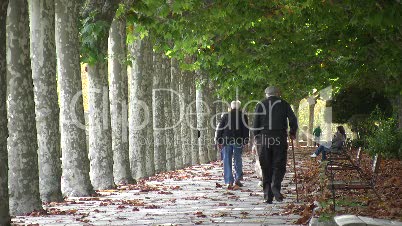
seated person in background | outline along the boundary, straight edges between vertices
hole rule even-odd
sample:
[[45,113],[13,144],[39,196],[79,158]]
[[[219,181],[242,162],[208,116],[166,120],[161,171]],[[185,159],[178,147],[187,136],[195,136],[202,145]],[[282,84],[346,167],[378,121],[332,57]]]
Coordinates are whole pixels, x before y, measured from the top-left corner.
[[326,160],[326,152],[331,151],[335,151],[333,152],[340,151],[340,150],[346,139],[346,135],[345,130],[343,126],[339,126],[337,127],[337,131],[334,135],[331,145],[327,144],[321,144],[311,156],[311,157],[315,158],[316,157],[321,153],[322,153],[322,161]]

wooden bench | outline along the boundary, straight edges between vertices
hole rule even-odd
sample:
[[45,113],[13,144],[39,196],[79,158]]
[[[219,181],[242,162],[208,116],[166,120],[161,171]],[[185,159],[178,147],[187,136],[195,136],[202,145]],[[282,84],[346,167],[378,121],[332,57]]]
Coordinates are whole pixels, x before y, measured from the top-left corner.
[[339,161],[333,160],[331,159],[327,164],[325,170],[326,175],[330,176],[333,171],[339,171],[354,170],[361,171],[358,173],[362,173],[360,167],[360,161],[362,154],[362,148],[358,148],[355,159],[354,160],[348,156],[344,159],[340,159],[343,160],[348,160],[346,161]]
[[339,151],[327,151],[326,156],[327,154],[327,161],[331,162],[332,161],[349,160],[350,160],[351,144],[351,143],[347,141],[343,143],[342,146]]
[[335,201],[336,197],[335,194],[335,190],[358,190],[362,189],[367,190],[372,189],[378,199],[381,200],[381,199],[378,193],[376,192],[375,187],[376,179],[378,172],[380,164],[380,159],[381,159],[379,155],[374,156],[372,163],[371,171],[371,175],[364,174],[360,168],[359,168],[358,172],[360,179],[361,180],[347,181],[335,181],[335,170],[330,170],[330,182],[327,187],[332,191],[333,206],[333,210],[335,210]]

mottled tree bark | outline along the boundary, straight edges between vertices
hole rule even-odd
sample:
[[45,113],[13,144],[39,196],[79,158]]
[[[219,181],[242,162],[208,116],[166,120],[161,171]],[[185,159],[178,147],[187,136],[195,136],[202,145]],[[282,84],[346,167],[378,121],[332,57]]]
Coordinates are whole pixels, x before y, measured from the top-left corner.
[[60,159],[61,155],[60,148],[59,117],[59,111],[56,76],[56,52],[55,48],[54,19],[54,0],[38,0],[29,2],[31,38],[31,54],[32,72],[34,87],[36,122],[38,144],[39,170],[39,184],[41,197],[42,201],[49,202],[55,202],[63,200],[61,192],[61,164]]
[[[106,189],[114,187],[113,170],[113,159],[111,129],[110,109],[108,85],[108,63],[106,58],[107,54],[108,38],[109,32],[101,32],[96,36],[91,37],[93,42],[93,46],[87,50],[96,57],[93,62],[89,62],[87,66],[88,72],[88,105],[89,109],[88,122],[89,151],[90,167],[90,176],[92,184],[96,190]],[[83,9],[82,17],[88,20],[87,24],[102,22],[102,29],[109,31],[112,22],[118,5],[119,0],[86,0]]]
[[214,144],[215,130],[215,121],[216,109],[216,105],[214,104],[213,95],[212,95],[215,88],[214,84],[210,81],[208,81],[208,86],[207,84],[208,90],[207,88],[205,96],[205,101],[208,106],[209,112],[207,120],[208,120],[207,131],[207,138],[206,145],[207,145],[209,161],[215,161],[216,159],[216,149]]
[[[6,32],[0,32],[0,128],[4,128],[0,130],[0,225],[9,225],[10,221],[9,210],[8,181],[8,164],[7,141],[8,134],[7,125],[7,113],[6,104],[7,86],[6,77],[7,73],[6,60]],[[6,29],[6,18],[7,12],[8,0],[0,0],[0,30],[5,31]]]
[[192,143],[191,136],[191,132],[190,127],[191,123],[189,115],[190,107],[189,109],[190,97],[191,75],[186,71],[182,71],[182,83],[180,87],[180,92],[183,96],[184,102],[184,106],[181,110],[181,114],[183,117],[183,119],[181,123],[181,142],[183,153],[182,151],[183,161],[183,167],[191,166],[192,162],[192,157],[191,146],[192,148],[191,141]]
[[88,122],[89,149],[90,173],[91,182],[95,190],[99,190],[111,188],[114,186],[113,175],[113,157],[111,141],[111,128],[108,91],[107,70],[107,62],[102,60],[104,62],[99,62],[93,65],[88,65],[88,105],[89,109]]
[[164,109],[164,105],[165,91],[160,90],[164,88],[164,77],[163,58],[162,53],[154,53],[154,65],[153,88],[153,100],[152,104],[153,108],[153,115],[154,137],[154,146],[155,168],[155,173],[166,172],[166,129],[165,131],[166,119]]
[[324,119],[324,125],[322,128],[323,133],[322,134],[323,140],[328,141],[330,142],[332,139],[332,109],[331,100],[326,100],[325,103],[325,107],[323,111]]
[[144,58],[143,58],[145,66],[144,65],[145,75],[145,79],[143,83],[144,87],[146,90],[143,97],[145,102],[148,107],[149,118],[146,131],[146,147],[145,151],[146,169],[146,176],[151,176],[155,174],[155,167],[154,144],[154,140],[153,117],[153,91],[152,93],[153,85],[153,78],[154,74],[153,61],[153,45],[149,36],[145,43],[144,50]]
[[192,165],[196,165],[200,163],[200,158],[199,145],[198,140],[199,142],[198,134],[197,123],[197,119],[196,98],[196,89],[195,80],[196,76],[195,72],[190,72],[189,75],[190,82],[189,86],[190,88],[189,103],[188,108],[189,106],[189,123],[190,123],[189,127],[191,136],[190,135],[191,141],[190,139],[191,149],[191,160]]
[[203,164],[209,162],[208,147],[208,137],[209,129],[208,131],[210,109],[209,109],[207,97],[208,88],[207,79],[203,72],[198,72],[199,82],[198,87],[196,91],[196,101],[197,123],[197,127],[200,132],[200,137],[198,140],[199,148],[198,153],[199,151],[199,155],[200,163]]
[[312,98],[308,100],[309,104],[309,119],[308,134],[306,134],[308,138],[307,141],[307,145],[309,146],[313,146],[314,140],[314,135],[313,137],[312,133],[314,129],[314,111],[316,103],[316,101],[314,97],[309,97]]
[[134,178],[140,178],[152,175],[154,174],[153,144],[150,140],[148,135],[150,126],[152,130],[152,74],[149,69],[152,65],[153,55],[151,42],[147,36],[143,39],[137,39],[134,43],[130,45],[130,52],[133,59],[130,81],[130,90],[129,113],[130,117],[129,124],[129,148],[130,156],[131,172]]
[[168,171],[173,171],[175,168],[175,164],[174,137],[174,133],[173,129],[174,125],[172,109],[172,97],[171,93],[172,89],[171,78],[171,60],[165,55],[163,55],[163,66],[162,64],[163,70],[164,88],[167,89],[162,92],[164,95],[164,105],[165,125],[166,131],[165,129],[166,143],[166,167]]
[[210,116],[208,123],[208,127],[210,131],[210,141],[209,139],[208,144],[210,147],[210,160],[212,161],[216,161],[217,159],[217,148],[215,144],[215,133],[217,124],[217,119],[218,109],[214,99],[212,97],[211,99],[210,105],[211,107],[211,112]]
[[126,23],[124,19],[115,19],[112,23],[109,35],[109,52],[111,64],[110,65],[110,77],[109,82],[111,123],[112,127],[112,140],[113,162],[113,168],[114,182],[117,184],[123,184],[132,183],[133,181],[130,171],[128,137],[128,93],[127,72],[127,68],[125,61],[127,53],[126,42]]
[[8,126],[9,136],[7,146],[8,149],[9,169],[10,214],[17,215],[28,213],[42,208],[39,191],[39,182],[37,144],[35,117],[35,109],[31,67],[29,45],[29,26],[28,3],[24,0],[15,0],[9,2],[7,17],[7,53],[7,74]]
[[83,106],[80,62],[78,24],[78,16],[79,2],[76,0],[55,0],[56,29],[55,33],[57,61],[58,83],[60,90],[60,126],[61,138],[62,160],[62,194],[65,196],[88,196],[93,192],[89,177],[89,163],[86,148],[86,141]]
[[172,57],[171,64],[171,83],[172,93],[171,97],[172,111],[172,116],[174,124],[173,133],[174,131],[174,147],[175,165],[175,169],[179,169],[183,168],[183,154],[182,156],[183,151],[181,143],[181,129],[182,117],[181,113],[184,112],[180,109],[184,108],[183,97],[182,93],[179,92],[182,81],[181,82],[182,78],[180,70],[178,61]]

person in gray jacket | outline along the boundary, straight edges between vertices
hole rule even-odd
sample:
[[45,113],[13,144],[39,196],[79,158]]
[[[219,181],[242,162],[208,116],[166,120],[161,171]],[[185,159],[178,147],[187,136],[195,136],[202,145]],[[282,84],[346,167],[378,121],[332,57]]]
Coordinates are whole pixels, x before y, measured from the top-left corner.
[[316,158],[320,153],[322,153],[322,161],[325,161],[326,159],[326,154],[328,151],[333,152],[340,151],[346,139],[346,135],[345,130],[343,126],[338,126],[337,128],[337,132],[335,133],[330,146],[328,145],[323,144],[319,146],[316,150],[310,157]]
[[264,202],[270,204],[272,203],[274,197],[279,202],[283,201],[283,196],[280,191],[282,182],[286,171],[287,153],[288,145],[287,141],[288,131],[288,123],[290,128],[289,135],[291,139],[295,139],[296,132],[298,128],[297,119],[289,104],[284,100],[280,98],[280,92],[278,88],[272,86],[265,89],[266,99],[258,103],[255,110],[255,114],[253,128],[257,150],[262,171],[262,179],[264,195]]

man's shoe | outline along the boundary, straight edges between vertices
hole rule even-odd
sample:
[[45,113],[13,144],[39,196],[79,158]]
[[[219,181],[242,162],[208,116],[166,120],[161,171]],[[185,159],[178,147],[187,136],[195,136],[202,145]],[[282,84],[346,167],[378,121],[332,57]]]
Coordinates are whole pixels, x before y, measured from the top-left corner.
[[236,181],[235,184],[236,185],[240,187],[243,187],[243,185],[240,181]]
[[231,182],[229,185],[228,183],[227,189],[232,190],[233,190],[233,184]]
[[314,153],[311,155],[309,156],[313,158],[317,157],[318,156]]
[[264,200],[264,203],[268,204],[272,204],[274,202],[271,200]]
[[281,202],[283,201],[284,197],[283,195],[279,193],[279,195],[274,196],[276,201]]

